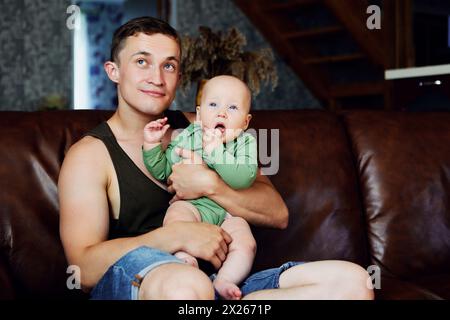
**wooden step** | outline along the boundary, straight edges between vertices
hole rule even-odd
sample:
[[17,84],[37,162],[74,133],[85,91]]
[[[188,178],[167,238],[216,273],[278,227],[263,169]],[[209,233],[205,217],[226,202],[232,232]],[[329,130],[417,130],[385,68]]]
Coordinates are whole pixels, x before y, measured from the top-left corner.
[[334,98],[339,98],[357,96],[361,96],[380,95],[384,94],[384,82],[372,82],[370,83],[356,83],[341,85],[333,85],[330,91],[330,95]]
[[[391,50],[386,50],[387,41],[385,43],[386,32],[394,34],[397,29],[392,31],[383,23],[383,27],[377,31],[377,29],[371,30],[366,27],[366,23],[369,16],[366,12],[368,5],[368,1],[342,0],[325,0],[321,3],[329,10],[330,10],[337,19],[346,29],[358,44],[362,50],[372,63],[387,69],[390,63],[388,63]],[[383,5],[383,20],[387,17],[392,18],[388,15],[385,15],[385,5]],[[386,4],[401,2],[405,1],[399,1],[385,0]]]
[[301,31],[296,31],[287,33],[283,35],[284,38],[289,40],[294,39],[323,36],[324,35],[336,33],[343,31],[345,29],[341,26],[328,26],[330,27],[326,27],[313,29]]
[[328,56],[304,59],[303,62],[304,63],[308,65],[315,64],[319,64],[334,63],[351,61],[363,59],[366,57],[361,53],[353,53],[355,54],[351,54],[332,56]]
[[[233,0],[238,6],[250,19],[254,25],[259,27],[261,33],[271,44],[274,49],[278,51],[278,53],[289,65],[301,78],[313,95],[322,102],[325,101],[328,96],[327,88],[329,88],[328,79],[324,70],[318,70],[312,66],[305,65],[302,60],[298,56],[298,51],[293,46],[293,42],[287,40],[281,36],[283,33],[270,12],[266,12],[267,7],[269,9],[273,8],[265,1]],[[306,1],[288,1],[290,2],[277,3],[276,6],[283,8],[302,5],[306,5]],[[322,4],[324,0],[308,1],[308,4],[318,3]]]
[[290,0],[292,1],[287,1],[279,3],[274,3],[266,4],[262,9],[265,11],[282,11],[291,10],[300,7],[310,6],[315,4],[320,3],[320,0]]

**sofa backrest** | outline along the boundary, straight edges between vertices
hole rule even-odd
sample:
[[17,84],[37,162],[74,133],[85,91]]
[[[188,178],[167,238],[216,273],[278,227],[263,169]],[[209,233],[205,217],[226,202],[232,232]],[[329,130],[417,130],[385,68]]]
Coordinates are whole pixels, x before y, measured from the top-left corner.
[[[272,267],[286,261],[286,259],[304,261],[339,259],[355,262],[364,266],[368,263],[367,243],[365,235],[356,171],[345,129],[335,114],[329,112],[313,110],[295,111],[256,111],[250,126],[254,128],[278,129],[280,150],[279,169],[277,174],[269,177],[287,204],[290,213],[289,224],[287,230],[261,229],[254,229],[258,242],[258,252],[255,265],[256,269]],[[263,144],[259,141],[260,150]]]
[[[254,270],[271,267],[288,260],[344,259],[362,264],[367,262],[367,255],[362,213],[357,186],[357,179],[347,138],[343,127],[336,116],[330,113],[318,111],[280,111],[274,112],[256,111],[250,127],[257,129],[279,129],[280,137],[279,171],[271,179],[286,201],[290,212],[290,222],[287,230],[273,230],[265,228],[253,228],[259,245]],[[14,297],[80,297],[80,292],[67,290],[66,281],[69,276],[66,272],[67,264],[59,237],[59,210],[57,194],[57,179],[64,156],[68,149],[82,134],[110,116],[112,112],[96,111],[53,111],[28,113],[14,112],[2,112],[0,118],[0,175],[2,183],[2,191],[0,195],[0,287],[5,288],[4,295]]]
[[346,114],[344,118],[352,142],[352,146],[358,166],[359,177],[365,210],[372,263],[379,265],[385,275],[391,275],[405,279],[442,274],[449,274],[450,270],[450,113],[365,112],[361,111]]
[[[1,112],[0,119],[0,180],[2,184],[0,196],[0,268],[4,267],[0,272],[0,281],[2,272],[13,286],[13,291],[8,294],[14,297],[51,297],[72,296],[76,297],[80,294],[79,290],[68,291],[66,285],[66,280],[69,275],[66,272],[67,265],[59,236],[59,211],[57,191],[58,174],[66,151],[89,128],[93,127],[112,112],[80,111],[63,111],[61,112]],[[1,282],[0,288],[5,288]]]

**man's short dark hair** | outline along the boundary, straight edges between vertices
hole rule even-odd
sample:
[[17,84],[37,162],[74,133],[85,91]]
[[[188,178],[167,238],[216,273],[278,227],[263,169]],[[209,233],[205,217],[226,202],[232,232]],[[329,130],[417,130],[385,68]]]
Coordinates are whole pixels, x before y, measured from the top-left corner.
[[162,20],[152,17],[140,17],[131,20],[119,27],[114,33],[111,46],[110,60],[119,63],[118,55],[123,48],[126,40],[126,38],[142,33],[149,35],[158,34],[163,34],[173,38],[177,42],[179,46],[181,52],[181,43],[180,38],[178,34],[175,29],[166,22]]

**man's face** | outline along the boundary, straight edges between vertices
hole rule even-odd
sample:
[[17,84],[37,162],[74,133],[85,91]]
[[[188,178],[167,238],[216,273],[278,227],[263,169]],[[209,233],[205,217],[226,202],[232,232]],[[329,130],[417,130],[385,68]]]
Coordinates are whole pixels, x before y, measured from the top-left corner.
[[124,103],[136,110],[145,114],[158,115],[170,106],[175,96],[177,84],[179,79],[180,57],[180,49],[178,43],[171,37],[161,34],[148,35],[140,32],[139,35],[128,37],[123,48],[119,53],[118,93],[119,99],[119,106]]

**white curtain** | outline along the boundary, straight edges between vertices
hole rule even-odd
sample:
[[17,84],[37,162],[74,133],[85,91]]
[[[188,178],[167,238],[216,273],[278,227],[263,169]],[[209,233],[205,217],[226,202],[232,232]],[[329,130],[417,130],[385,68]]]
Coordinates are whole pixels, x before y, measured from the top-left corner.
[[89,86],[89,64],[88,43],[87,23],[86,16],[81,12],[79,18],[80,23],[79,27],[74,29],[73,59],[74,67],[74,95],[73,100],[74,102],[73,109],[91,109]]

